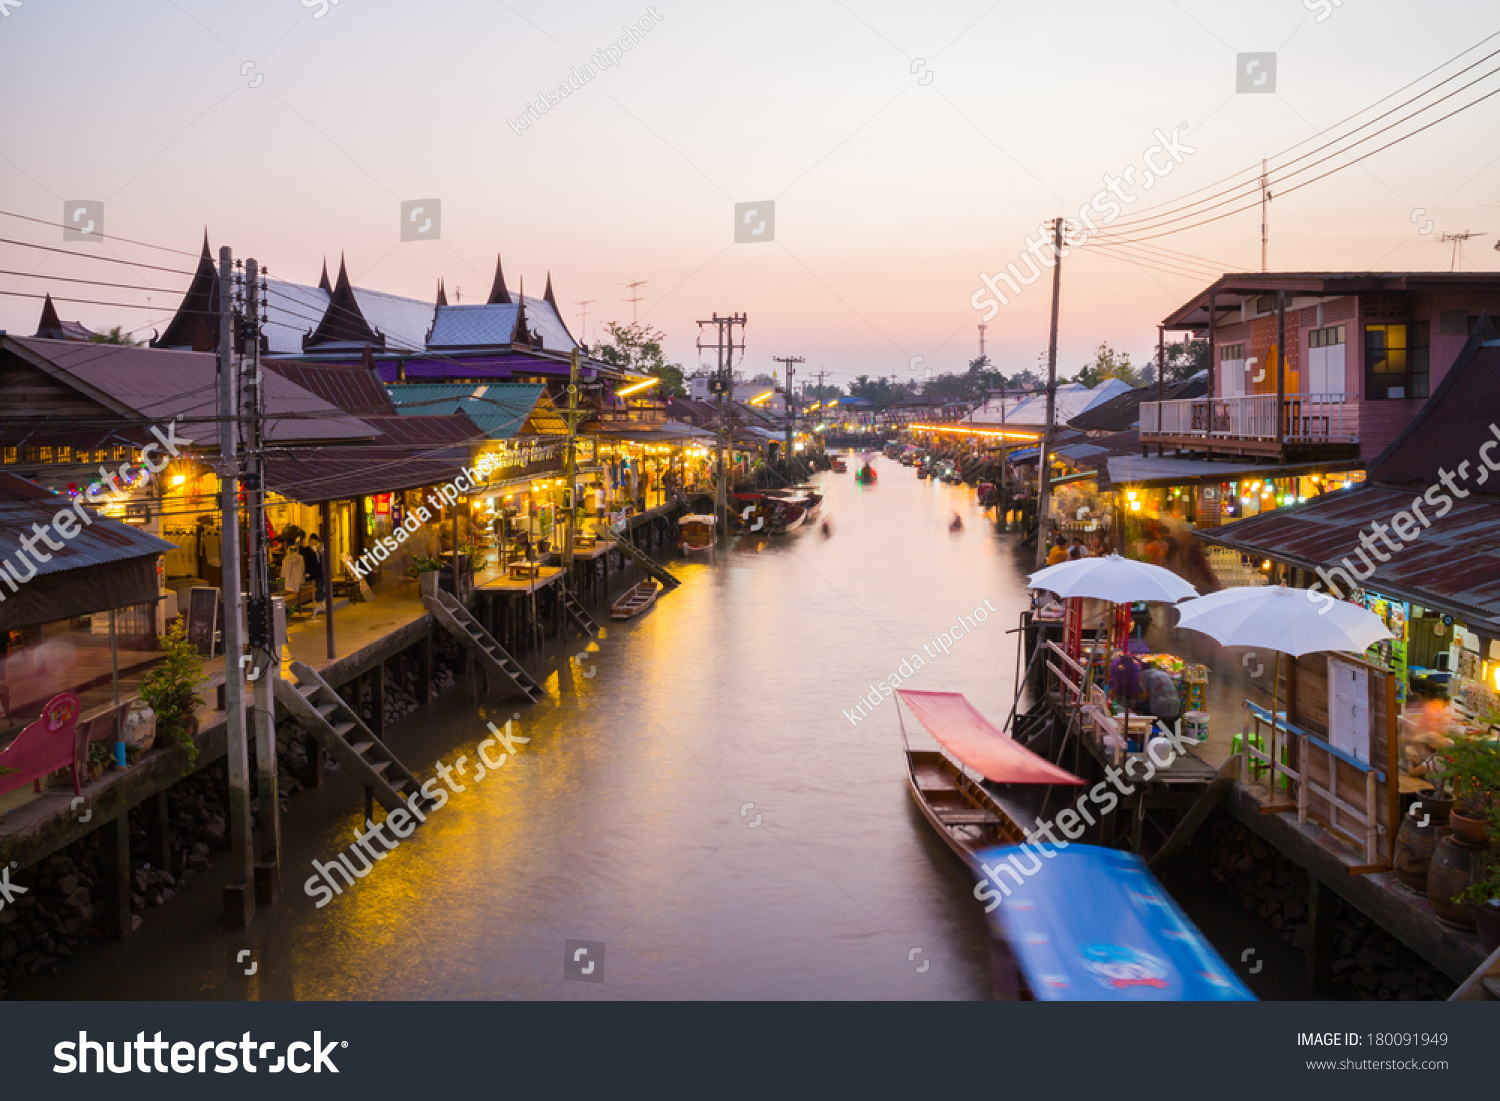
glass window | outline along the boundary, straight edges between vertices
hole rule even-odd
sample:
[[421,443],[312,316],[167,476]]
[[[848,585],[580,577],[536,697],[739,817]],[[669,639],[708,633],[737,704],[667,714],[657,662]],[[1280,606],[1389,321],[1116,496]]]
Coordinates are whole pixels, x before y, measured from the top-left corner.
[[1365,394],[1367,400],[1400,399],[1408,396],[1407,370],[1407,326],[1403,324],[1367,326],[1365,336]]
[[1411,327],[1409,358],[1409,397],[1424,398],[1429,395],[1429,342],[1430,321],[1415,322]]

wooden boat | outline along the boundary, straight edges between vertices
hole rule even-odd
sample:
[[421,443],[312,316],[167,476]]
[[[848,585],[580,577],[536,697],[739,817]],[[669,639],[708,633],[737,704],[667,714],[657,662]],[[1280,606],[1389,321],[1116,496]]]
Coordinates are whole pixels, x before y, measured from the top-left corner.
[[679,519],[680,534],[679,541],[679,549],[684,555],[711,552],[715,546],[716,517],[708,514],[687,514]]
[[848,469],[847,464],[844,459],[838,457],[834,457],[830,460],[832,472],[845,473]]
[[[898,709],[903,703],[945,750],[912,750],[902,721],[911,795],[924,817],[975,878],[974,898],[984,903],[994,940],[991,953],[996,986],[1004,996],[1045,1000],[1254,1000],[1251,993],[1169,896],[1138,855],[1076,843],[1058,843],[1049,830],[1042,832],[1057,848],[1029,839],[1003,798],[986,785],[1037,784],[1082,788],[1086,782],[1033,753],[988,722],[961,694],[897,689]],[[1076,801],[1071,793],[1064,794],[1064,808]]]
[[611,619],[628,619],[639,615],[655,602],[661,587],[658,582],[648,578],[634,586],[611,606]]

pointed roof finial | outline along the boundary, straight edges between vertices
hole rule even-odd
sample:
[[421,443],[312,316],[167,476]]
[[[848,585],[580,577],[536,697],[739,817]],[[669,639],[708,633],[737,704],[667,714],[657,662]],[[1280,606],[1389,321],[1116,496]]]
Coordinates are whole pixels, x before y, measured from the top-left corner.
[[212,258],[207,228],[205,225],[202,252],[202,257]]
[[436,306],[444,306],[448,305],[448,301],[446,297],[444,282],[441,278],[438,281],[436,301]]
[[35,337],[47,339],[60,339],[65,338],[61,322],[48,292],[44,298],[44,303]]
[[504,279],[500,255],[498,253],[495,275],[491,291],[487,300],[487,304],[511,304],[512,300]]
[[553,306],[554,310],[558,309],[554,295],[549,271],[547,275],[546,285],[543,297],[546,302]]
[[520,282],[520,288],[518,300],[519,304],[511,341],[515,344],[531,344],[531,336],[526,323],[526,312],[524,290],[524,276]]
[[322,269],[318,286],[322,290],[326,293],[332,294],[332,286],[329,278],[325,256],[322,263]]
[[370,326],[362,312],[348,276],[346,262],[341,252],[339,273],[326,310],[316,329],[303,340],[304,351],[322,344],[368,345],[383,351],[385,346],[384,336]]

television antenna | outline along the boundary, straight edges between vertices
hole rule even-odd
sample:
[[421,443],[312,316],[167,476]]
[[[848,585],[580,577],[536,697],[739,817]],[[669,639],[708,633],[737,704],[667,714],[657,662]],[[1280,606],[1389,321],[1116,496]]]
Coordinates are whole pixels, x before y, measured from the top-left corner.
[[638,303],[644,298],[638,294],[638,288],[647,285],[648,281],[641,280],[621,285],[635,292],[632,297],[625,300],[632,304],[632,325],[638,324]]

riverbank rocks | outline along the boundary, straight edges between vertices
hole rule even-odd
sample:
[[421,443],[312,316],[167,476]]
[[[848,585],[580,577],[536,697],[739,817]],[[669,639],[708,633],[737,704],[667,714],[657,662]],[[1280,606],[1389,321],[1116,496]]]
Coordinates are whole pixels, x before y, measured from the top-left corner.
[[[1242,908],[1255,911],[1280,937],[1300,949],[1308,944],[1307,909],[1308,879],[1305,871],[1233,819],[1220,813],[1210,822],[1210,876],[1240,901]],[[1446,999],[1455,985],[1358,911],[1338,900],[1335,919],[1336,956],[1331,967],[1335,989],[1359,1000],[1407,1000]]]

